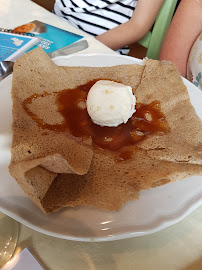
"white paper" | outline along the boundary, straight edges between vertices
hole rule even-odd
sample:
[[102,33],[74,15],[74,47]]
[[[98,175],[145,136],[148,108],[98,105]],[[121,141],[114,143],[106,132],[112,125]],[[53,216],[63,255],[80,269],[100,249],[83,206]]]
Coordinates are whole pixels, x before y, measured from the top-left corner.
[[29,270],[44,270],[42,267],[35,258],[30,252],[27,248],[25,248],[10,260],[1,270]]

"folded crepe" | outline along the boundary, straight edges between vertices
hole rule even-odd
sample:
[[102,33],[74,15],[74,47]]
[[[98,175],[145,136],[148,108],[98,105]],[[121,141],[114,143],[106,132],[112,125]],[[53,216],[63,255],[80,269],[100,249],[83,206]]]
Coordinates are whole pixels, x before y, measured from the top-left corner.
[[[14,68],[12,88],[13,112],[13,139],[11,151],[12,155],[9,169],[10,173],[16,180],[28,196],[46,213],[58,210],[66,206],[87,206],[110,210],[118,210],[126,201],[137,198],[140,191],[146,189],[188,177],[192,175],[202,175],[202,123],[191,104],[187,90],[183,83],[181,78],[174,65],[170,62],[163,62],[147,60],[145,66],[135,65],[124,65],[108,67],[57,67],[42,49],[38,48],[17,59]],[[160,102],[161,110],[165,116],[170,130],[164,134],[154,133],[148,136],[136,145],[130,147],[132,154],[131,158],[121,162],[116,161],[112,152],[93,147],[91,140],[75,137],[68,132],[59,132],[53,129],[49,129],[47,125],[55,125],[60,124],[64,121],[63,117],[58,111],[55,93],[64,89],[72,89],[96,79],[109,79],[129,85],[133,88],[138,103],[148,104],[156,100]],[[32,117],[26,112],[24,103],[36,94],[36,99],[26,105]],[[39,125],[35,119],[39,120],[43,124]]]

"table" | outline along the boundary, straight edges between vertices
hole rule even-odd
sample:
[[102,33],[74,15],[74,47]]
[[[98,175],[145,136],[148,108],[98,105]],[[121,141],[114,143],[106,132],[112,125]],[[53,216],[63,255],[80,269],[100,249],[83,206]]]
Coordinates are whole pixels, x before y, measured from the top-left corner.
[[[156,270],[202,270],[202,205],[182,221],[159,232],[150,235],[134,238],[109,242],[95,243],[89,243],[69,241],[56,238],[42,234],[23,225],[20,226],[20,232],[18,244],[18,249],[28,248],[45,269],[52,270],[76,269],[77,270],[83,269],[110,270],[134,269],[139,270],[145,269]],[[0,0],[0,27],[7,28],[13,28],[17,26],[33,20],[40,20],[53,25],[85,36],[89,43],[89,48],[79,53],[116,53],[111,50],[93,38],[67,24],[67,22],[57,17],[29,0]]]

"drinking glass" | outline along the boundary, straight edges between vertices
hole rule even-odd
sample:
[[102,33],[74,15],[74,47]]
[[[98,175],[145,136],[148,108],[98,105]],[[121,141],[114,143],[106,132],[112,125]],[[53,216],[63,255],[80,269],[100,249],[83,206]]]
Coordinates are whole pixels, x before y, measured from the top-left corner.
[[1,213],[0,214],[0,268],[4,265],[11,259],[13,255],[17,244],[18,238],[19,229],[18,222],[7,216]]

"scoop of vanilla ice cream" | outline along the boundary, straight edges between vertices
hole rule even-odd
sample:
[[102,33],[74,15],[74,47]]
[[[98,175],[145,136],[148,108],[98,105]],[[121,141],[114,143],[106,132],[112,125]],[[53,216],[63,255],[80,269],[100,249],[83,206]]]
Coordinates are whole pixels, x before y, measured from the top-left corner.
[[126,123],[133,114],[135,110],[136,99],[132,92],[132,88],[123,84],[108,80],[99,80],[92,86],[88,94],[87,99],[87,111],[93,122],[99,125],[104,126],[114,127],[119,125],[122,123]]

